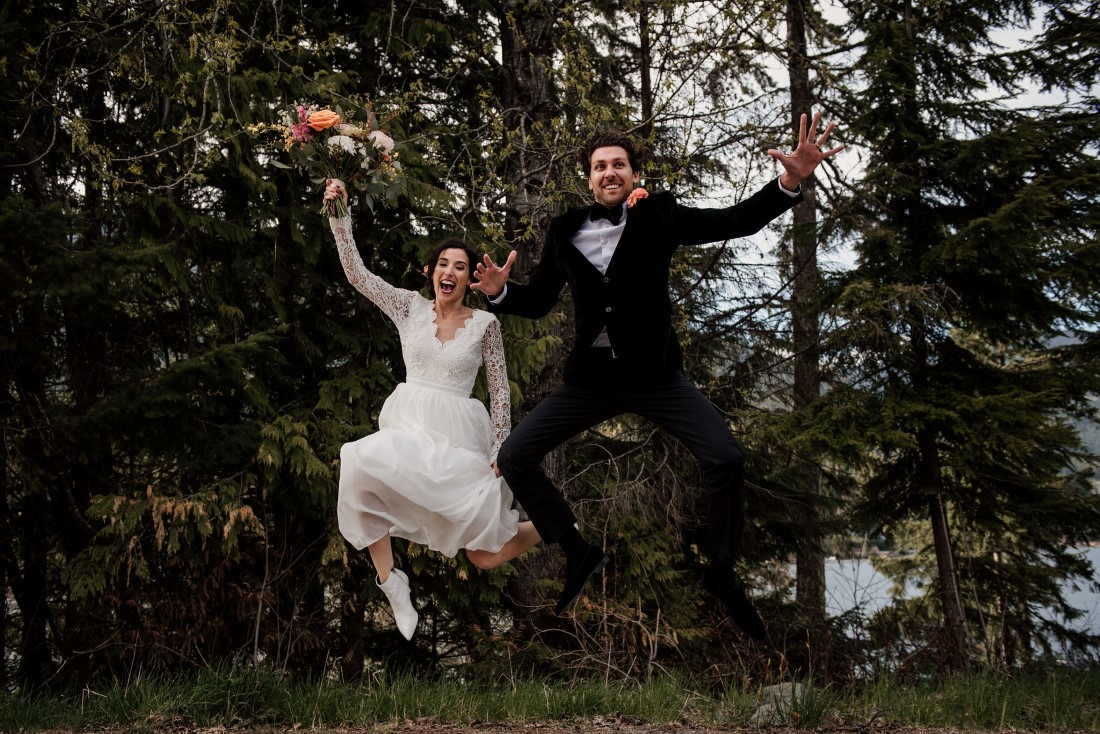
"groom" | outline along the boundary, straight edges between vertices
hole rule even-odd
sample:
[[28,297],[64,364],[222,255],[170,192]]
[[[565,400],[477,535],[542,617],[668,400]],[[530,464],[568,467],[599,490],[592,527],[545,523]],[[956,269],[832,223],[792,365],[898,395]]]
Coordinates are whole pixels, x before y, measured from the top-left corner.
[[706,550],[709,560],[702,577],[703,585],[722,602],[734,622],[751,638],[766,639],[765,626],[731,568],[743,525],[743,455],[724,419],[683,373],[681,348],[673,326],[668,280],[673,254],[680,245],[697,245],[751,235],[801,200],[800,184],[825,159],[844,147],[820,151],[833,127],[832,123],[817,137],[818,113],[809,126],[803,114],[797,147],[791,153],[767,152],[783,166],[783,174],[746,200],[728,208],[700,209],[681,206],[667,191],[628,203],[628,196],[641,177],[635,142],[625,134],[598,133],[578,153],[596,203],[571,210],[551,221],[540,260],[527,284],[507,283],[516,252],[499,268],[488,256],[477,266],[478,282],[472,285],[489,299],[491,311],[538,319],[553,309],[565,284],[570,285],[575,307],[575,343],[564,366],[564,381],[517,425],[499,452],[497,465],[544,541],[559,543],[566,557],[566,579],[556,610],[560,614],[576,601],[589,577],[603,570],[609,560],[599,547],[589,544],[581,535],[569,505],[540,467],[546,454],[572,436],[622,413],[644,416],[683,442],[701,464],[709,506]]

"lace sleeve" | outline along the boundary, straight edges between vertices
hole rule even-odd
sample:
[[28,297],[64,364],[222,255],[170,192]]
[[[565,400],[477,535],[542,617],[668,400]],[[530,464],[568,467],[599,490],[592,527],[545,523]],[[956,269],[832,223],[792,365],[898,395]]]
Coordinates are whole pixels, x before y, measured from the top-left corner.
[[350,217],[329,218],[330,227],[335,237],[342,266],[349,282],[363,295],[378,306],[392,321],[399,322],[408,318],[412,301],[416,294],[412,291],[394,287],[366,268],[358,251],[352,234]]
[[499,321],[491,316],[482,338],[482,355],[488,381],[490,402],[490,410],[494,431],[494,438],[489,457],[490,461],[495,461],[500,448],[510,432],[511,425],[509,384]]

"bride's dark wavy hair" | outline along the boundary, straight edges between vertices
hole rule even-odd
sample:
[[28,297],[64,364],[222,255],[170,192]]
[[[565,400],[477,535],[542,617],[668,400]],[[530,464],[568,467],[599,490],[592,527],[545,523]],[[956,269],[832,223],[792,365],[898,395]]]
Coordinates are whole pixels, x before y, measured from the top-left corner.
[[431,298],[435,299],[433,275],[441,254],[447,249],[459,249],[465,252],[467,256],[470,275],[470,282],[473,282],[477,264],[481,259],[481,255],[466,243],[453,237],[441,242],[432,249],[426,258],[425,273],[429,293]]

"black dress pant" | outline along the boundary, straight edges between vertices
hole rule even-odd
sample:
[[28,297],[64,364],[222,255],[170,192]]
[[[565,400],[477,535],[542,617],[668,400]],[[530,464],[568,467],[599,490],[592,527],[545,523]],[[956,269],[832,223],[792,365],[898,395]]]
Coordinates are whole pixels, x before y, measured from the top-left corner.
[[[743,481],[743,455],[726,422],[704,395],[679,371],[652,378],[627,377],[628,366],[609,360],[607,370],[591,369],[583,384],[567,383],[557,388],[517,425],[498,452],[498,466],[516,498],[546,542],[555,542],[577,522],[568,502],[540,467],[545,456],[566,440],[599,423],[627,412],[650,420],[683,442],[700,463],[708,500],[707,553],[713,561],[731,563],[737,551],[744,522]],[[596,363],[611,350],[592,350]]]

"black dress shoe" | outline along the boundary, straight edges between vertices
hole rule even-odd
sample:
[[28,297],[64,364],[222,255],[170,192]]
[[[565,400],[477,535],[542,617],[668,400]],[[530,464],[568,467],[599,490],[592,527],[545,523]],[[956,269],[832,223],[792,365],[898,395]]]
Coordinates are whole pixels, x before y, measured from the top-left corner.
[[704,587],[721,601],[732,621],[749,637],[758,641],[765,641],[768,637],[766,628],[762,619],[756,610],[751,600],[744,591],[744,587],[735,578],[732,571],[711,565],[704,570],[701,581]]
[[574,563],[567,557],[566,568],[566,576],[563,590],[554,611],[560,615],[575,603],[581,594],[586,583],[590,577],[602,571],[610,561],[609,557],[598,547],[589,545],[582,558]]

